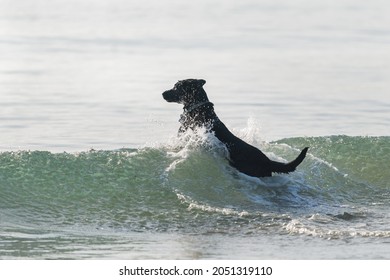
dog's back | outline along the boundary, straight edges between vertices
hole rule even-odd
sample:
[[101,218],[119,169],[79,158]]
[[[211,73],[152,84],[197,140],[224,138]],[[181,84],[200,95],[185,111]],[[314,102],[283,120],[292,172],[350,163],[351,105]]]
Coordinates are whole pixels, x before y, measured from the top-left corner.
[[229,131],[223,123],[219,121],[214,123],[211,129],[215,132],[215,136],[222,142],[225,144],[229,152],[230,156],[229,160],[232,166],[233,166],[241,172],[254,177],[263,177],[272,176],[272,172],[279,173],[288,173],[294,171],[298,165],[302,162],[306,155],[308,148],[305,148],[295,160],[287,164],[270,160],[265,154],[255,147],[249,144],[237,137]]

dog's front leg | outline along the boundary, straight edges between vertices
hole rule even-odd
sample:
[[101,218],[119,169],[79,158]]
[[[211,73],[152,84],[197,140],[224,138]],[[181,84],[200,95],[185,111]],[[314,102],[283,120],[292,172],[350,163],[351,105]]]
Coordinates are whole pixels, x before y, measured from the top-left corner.
[[178,136],[180,136],[184,134],[187,130],[187,129],[188,128],[183,125],[182,124],[179,128],[178,132]]

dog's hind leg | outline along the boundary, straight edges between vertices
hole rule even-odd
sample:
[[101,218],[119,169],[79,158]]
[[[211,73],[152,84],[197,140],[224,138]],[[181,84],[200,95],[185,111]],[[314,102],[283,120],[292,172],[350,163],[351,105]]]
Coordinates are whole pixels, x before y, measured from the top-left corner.
[[302,162],[305,157],[308,150],[308,147],[304,148],[296,159],[288,163],[283,163],[279,162],[271,161],[271,166],[270,170],[273,172],[280,173],[287,173],[295,171],[296,167]]

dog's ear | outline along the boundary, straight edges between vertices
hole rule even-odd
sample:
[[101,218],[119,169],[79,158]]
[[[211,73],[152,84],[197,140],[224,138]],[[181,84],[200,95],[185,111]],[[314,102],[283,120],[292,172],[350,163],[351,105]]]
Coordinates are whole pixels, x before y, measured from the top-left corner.
[[197,81],[196,79],[196,84],[198,88],[202,87],[206,82],[206,81],[202,79],[198,79]]

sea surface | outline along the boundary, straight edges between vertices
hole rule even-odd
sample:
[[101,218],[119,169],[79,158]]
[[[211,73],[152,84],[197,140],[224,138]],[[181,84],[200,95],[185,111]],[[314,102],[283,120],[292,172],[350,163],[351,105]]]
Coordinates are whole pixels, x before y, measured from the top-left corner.
[[[322,1],[210,0],[185,1],[85,0],[0,0],[0,259],[390,259],[390,5],[388,1],[338,0]],[[178,121],[183,106],[165,102],[160,94],[180,79],[201,78],[207,81],[204,87],[219,117],[231,131],[275,160],[288,161],[296,157],[303,147],[310,146],[307,157],[294,173],[266,178],[253,178],[240,173],[229,166],[225,147],[211,134],[202,129],[177,137]]]

